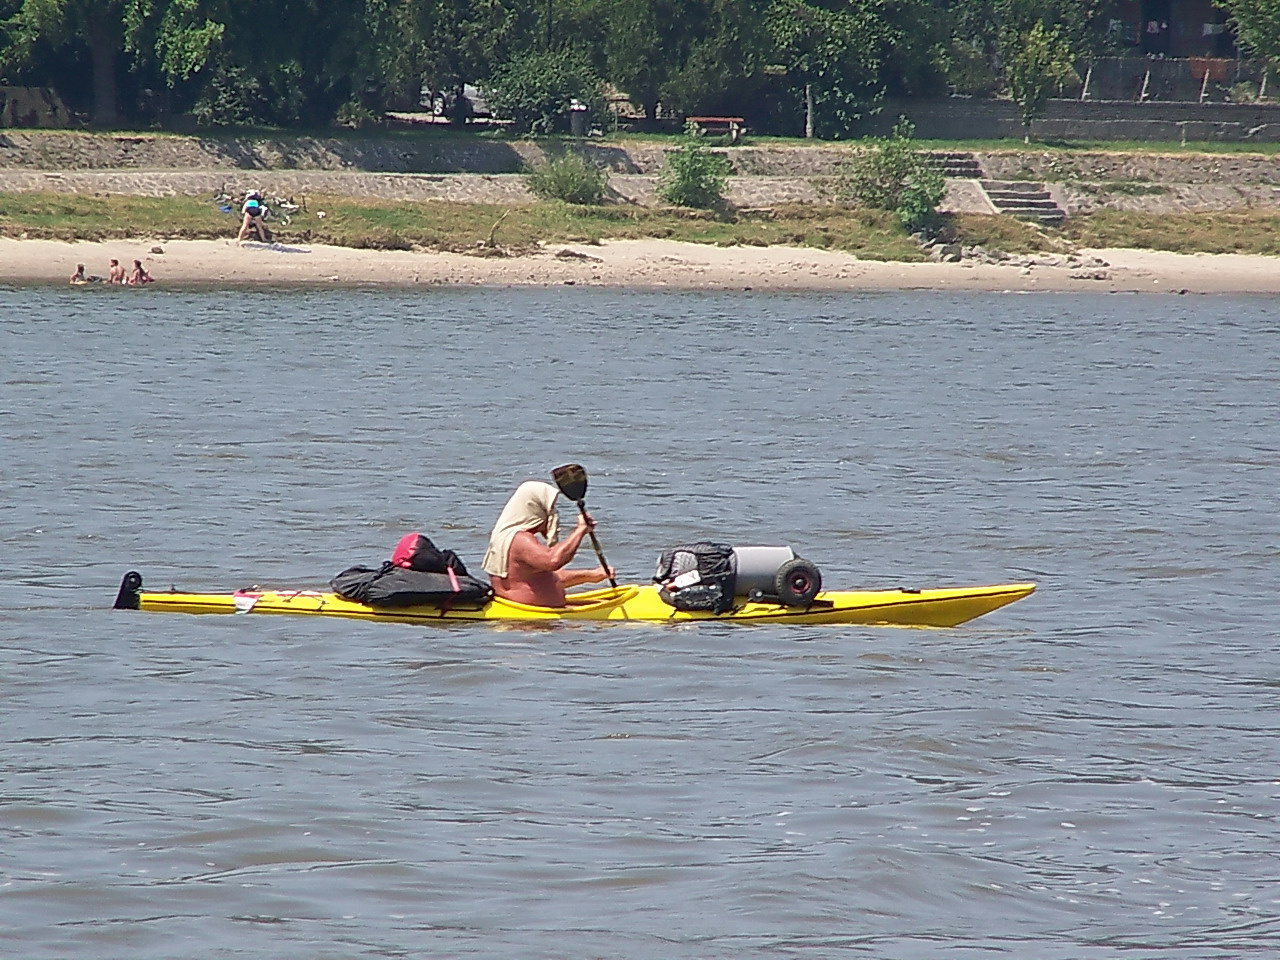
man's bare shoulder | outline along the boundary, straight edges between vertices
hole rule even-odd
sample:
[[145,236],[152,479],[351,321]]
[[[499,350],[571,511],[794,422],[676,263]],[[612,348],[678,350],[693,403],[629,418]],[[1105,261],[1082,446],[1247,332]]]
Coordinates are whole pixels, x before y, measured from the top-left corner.
[[536,536],[530,531],[523,530],[517,532],[513,537],[511,541],[511,550],[525,552],[538,549],[541,545]]
[[511,542],[509,554],[510,558],[518,563],[539,569],[544,566],[548,548],[530,531],[519,531],[514,536]]

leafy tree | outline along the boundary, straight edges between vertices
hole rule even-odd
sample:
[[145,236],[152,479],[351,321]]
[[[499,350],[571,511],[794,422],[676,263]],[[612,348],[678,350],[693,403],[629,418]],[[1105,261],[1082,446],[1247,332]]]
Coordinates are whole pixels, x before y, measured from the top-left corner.
[[850,128],[865,114],[869,106],[887,94],[904,94],[932,88],[939,82],[936,49],[945,39],[934,0],[901,0],[892,4],[871,0],[774,0],[769,12],[768,27],[776,45],[776,64],[785,68],[785,82],[794,103],[804,102],[803,111],[793,105],[792,115],[804,115],[806,136],[839,137],[848,135]]
[[261,125],[270,121],[273,116],[273,107],[259,78],[247,70],[220,60],[209,69],[209,75],[190,111],[201,127]]
[[1036,23],[1055,29],[1076,59],[1105,54],[1111,42],[1103,25],[1114,14],[1115,0],[933,0],[941,15],[940,19],[951,38],[940,49],[942,63],[953,86],[964,92],[989,92],[1007,68],[1011,56]]
[[94,93],[93,122],[100,126],[113,126],[118,118],[117,67],[124,45],[126,0],[24,0],[20,8],[4,24],[10,43],[4,54],[7,63],[29,63],[39,41],[61,46],[75,39],[81,39],[87,44],[92,62],[92,78]]
[[430,28],[412,19],[422,8],[413,0],[190,0],[199,4],[210,20],[224,25],[215,59],[223,87],[231,77],[251,77],[271,115],[259,118],[268,122],[322,126],[330,122],[343,106],[371,114],[379,112],[386,92],[385,79],[393,75],[416,38],[411,30]]
[[1032,124],[1036,118],[1041,117],[1053,92],[1071,80],[1079,80],[1072,62],[1070,48],[1057,29],[1037,21],[1026,34],[1006,40],[1007,57],[1006,78],[1025,130],[1024,140],[1029,143]]
[[1280,0],[1218,0],[1219,4],[1229,10],[1231,23],[1240,41],[1242,46],[1273,64],[1280,63]]
[[830,109],[822,111],[831,124],[824,124],[824,133],[834,133],[848,124],[849,115],[865,85],[865,76],[878,74],[880,63],[870,40],[866,13],[853,3],[826,4],[812,0],[775,0],[768,21],[770,31],[789,79],[803,90],[805,102],[805,135],[812,138],[818,131],[815,115],[815,94]]
[[661,100],[674,110],[690,114],[751,114],[759,112],[759,103],[765,80],[764,67],[772,62],[774,44],[768,32],[767,14],[771,0],[699,0],[686,8],[686,53],[661,87]]
[[83,41],[90,57],[93,94],[92,120],[96,126],[113,127],[119,120],[118,75],[122,60],[127,54],[134,69],[152,64],[167,80],[184,79],[200,69],[222,36],[222,25],[201,15],[202,0],[24,0],[12,6],[2,28],[8,41],[0,57],[7,64],[30,64],[43,46],[53,51],[63,51]]
[[[449,106],[454,110],[464,103],[463,92],[465,85],[489,77],[500,64],[508,61],[524,48],[520,39],[530,37],[534,29],[534,12],[530,3],[517,0],[426,0],[430,5],[430,17],[420,17],[415,36],[414,67],[430,89],[448,95]],[[466,119],[458,113],[457,120]]]
[[142,58],[153,52],[161,73],[171,83],[189,78],[203,69],[215,52],[224,34],[224,24],[207,18],[203,9],[209,5],[199,0],[128,0],[128,49]]
[[607,76],[642,110],[648,123],[655,122],[663,90],[683,62],[689,46],[688,35],[684,27],[692,4],[687,0],[605,0],[603,7],[605,30],[602,45]]
[[598,112],[602,105],[601,83],[583,54],[569,49],[531,51],[517,56],[509,63],[499,67],[482,87],[494,115],[512,120],[516,133],[547,134],[567,127],[566,115],[572,100],[577,99]]

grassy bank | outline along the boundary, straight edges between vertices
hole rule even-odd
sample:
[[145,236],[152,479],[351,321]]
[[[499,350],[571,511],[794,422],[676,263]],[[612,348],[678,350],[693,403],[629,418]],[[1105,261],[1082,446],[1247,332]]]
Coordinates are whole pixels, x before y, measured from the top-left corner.
[[[609,239],[659,238],[718,245],[788,245],[844,251],[869,260],[918,262],[924,255],[892,215],[876,211],[801,204],[723,215],[701,212],[626,206],[583,207],[551,202],[516,206],[443,202],[400,202],[313,195],[288,226],[274,225],[277,240],[372,249],[414,249],[463,252],[490,249],[488,242],[513,255],[532,250],[540,243],[572,242],[591,243]],[[1103,211],[1070,220],[1062,231],[1039,229],[1007,217],[964,214],[946,218],[945,238],[963,244],[977,244],[1015,254],[1076,247],[1125,247],[1190,252],[1280,255],[1280,213],[1255,211],[1172,214],[1155,214]],[[92,241],[144,238],[217,239],[235,237],[239,227],[239,215],[224,213],[206,200],[188,197],[147,198],[131,196],[18,193],[0,195],[0,236]]]
[[1067,221],[1064,233],[1069,240],[1083,247],[1123,247],[1187,253],[1280,255],[1280,212],[1248,210],[1206,213],[1192,212],[1158,214],[1105,210],[1089,216]]
[[[10,130],[25,136],[55,135],[91,138],[204,139],[234,141],[291,141],[312,139],[363,142],[373,139],[417,143],[517,142],[526,138],[510,136],[505,127],[479,124],[461,128],[440,124],[418,123],[395,123],[368,131],[336,126],[312,129],[265,127],[217,127],[190,134],[152,129],[97,131],[78,129],[37,130],[31,129]],[[1185,141],[1033,139],[1028,144],[1019,138],[945,140],[920,138],[913,142],[918,149],[952,152],[1058,154],[1090,153],[1180,155],[1189,154],[1274,156],[1280,153],[1280,142],[1258,141]],[[862,145],[861,139],[820,140],[749,133],[741,142],[743,146],[770,147],[855,149]],[[643,143],[674,146],[682,141],[679,132],[634,132],[610,131],[604,138],[593,138],[591,142],[603,146]],[[565,135],[550,135],[538,138],[541,142],[578,144],[582,140]]]
[[[294,215],[289,226],[273,225],[277,240],[374,249],[472,251],[489,242],[514,254],[534,249],[539,243],[599,241],[609,239],[659,238],[720,245],[798,245],[846,251],[868,260],[921,260],[920,250],[889,213],[803,205],[725,216],[704,212],[619,206],[584,207],[552,202],[513,206],[443,202],[397,202],[310,195],[305,210]],[[0,236],[93,241],[143,237],[201,239],[233,238],[239,229],[239,216],[221,212],[207,201],[185,197],[156,198],[22,193],[0,195]]]

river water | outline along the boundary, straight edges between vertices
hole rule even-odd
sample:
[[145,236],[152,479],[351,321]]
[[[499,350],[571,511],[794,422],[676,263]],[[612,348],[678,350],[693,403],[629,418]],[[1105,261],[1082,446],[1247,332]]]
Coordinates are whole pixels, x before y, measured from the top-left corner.
[[[1268,300],[1169,296],[880,294],[859,296],[495,290],[174,292],[4,288],[0,298],[0,955],[17,958],[619,958],[649,960],[768,958],[1239,958],[1280,952],[1280,655],[1276,644],[1280,564],[1280,321]],[[1038,594],[961,628],[572,626],[431,628],[299,618],[166,616],[109,609],[122,573],[136,567],[153,587],[318,586],[349,563],[381,561],[402,533],[421,529],[478,566],[489,527],[514,484],[570,460],[586,464],[602,546],[625,580],[647,579],[662,547],[696,537],[795,546],[835,586],[914,586],[1038,580]]]

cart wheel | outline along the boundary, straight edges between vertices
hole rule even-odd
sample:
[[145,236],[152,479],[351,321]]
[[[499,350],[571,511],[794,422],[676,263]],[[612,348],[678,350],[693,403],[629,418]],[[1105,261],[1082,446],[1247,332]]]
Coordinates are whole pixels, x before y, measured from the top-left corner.
[[774,581],[775,593],[782,604],[790,606],[808,606],[821,590],[821,574],[817,567],[807,560],[798,557],[783,564],[775,575]]

